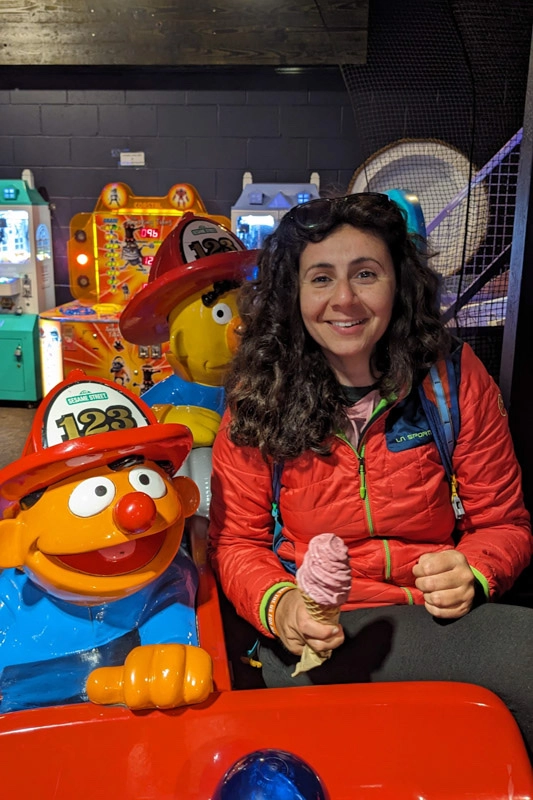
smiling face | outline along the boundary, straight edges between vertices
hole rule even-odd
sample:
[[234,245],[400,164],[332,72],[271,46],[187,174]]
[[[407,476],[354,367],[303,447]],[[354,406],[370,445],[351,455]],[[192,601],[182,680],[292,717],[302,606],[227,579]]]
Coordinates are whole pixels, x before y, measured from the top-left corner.
[[396,282],[393,262],[387,246],[381,239],[368,232],[344,224],[320,242],[307,244],[300,255],[299,278],[300,308],[304,324],[310,336],[317,342],[341,384],[350,386],[366,386],[373,383],[376,376],[372,375],[370,363],[374,347],[385,333],[391,319],[395,296]]
[[48,488],[34,504],[26,507],[24,502],[16,520],[8,520],[1,524],[13,524],[17,529],[5,531],[6,536],[19,536],[20,564],[36,584],[49,593],[63,600],[84,605],[94,605],[124,597],[144,587],[167,569],[177,552],[181,541],[185,517],[192,515],[198,504],[198,489],[188,478],[179,478],[172,480],[152,461],[115,469],[105,467],[87,471],[82,477],[66,479]]

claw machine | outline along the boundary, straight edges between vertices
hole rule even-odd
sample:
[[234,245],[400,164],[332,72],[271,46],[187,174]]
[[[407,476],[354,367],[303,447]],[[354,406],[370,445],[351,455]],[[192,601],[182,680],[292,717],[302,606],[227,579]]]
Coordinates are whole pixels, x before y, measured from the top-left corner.
[[261,247],[267,235],[274,231],[282,217],[295,205],[319,198],[320,179],[319,174],[315,172],[311,174],[309,183],[254,183],[251,172],[245,172],[243,176],[242,192],[231,209],[231,220],[232,230],[243,242],[247,249],[256,249]]
[[36,190],[32,171],[25,169],[20,179],[0,179],[0,400],[34,402],[42,398],[38,315],[40,310],[50,307],[55,301],[53,256],[52,249],[50,207],[48,201]]
[[188,184],[175,184],[164,197],[135,196],[127,184],[114,182],[104,186],[93,211],[77,214],[71,219],[67,249],[70,290],[75,300],[40,313],[40,337],[43,366],[43,390],[45,394],[67,376],[72,369],[82,368],[87,374],[110,379],[140,395],[172,372],[165,356],[167,343],[145,346],[133,345],[122,338],[119,327],[120,314],[130,299],[146,284],[152,263],[160,245],[187,210],[209,217],[230,227],[230,219],[208,213],[196,189]]

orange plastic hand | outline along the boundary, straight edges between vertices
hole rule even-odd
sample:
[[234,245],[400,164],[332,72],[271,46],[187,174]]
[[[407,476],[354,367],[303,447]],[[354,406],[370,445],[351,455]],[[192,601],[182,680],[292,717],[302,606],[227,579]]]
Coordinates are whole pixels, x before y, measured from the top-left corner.
[[122,704],[132,709],[170,708],[203,702],[213,690],[211,658],[207,652],[200,647],[178,644],[146,645],[135,648],[129,653],[123,666],[98,668],[90,673],[86,688],[89,699],[96,704]]

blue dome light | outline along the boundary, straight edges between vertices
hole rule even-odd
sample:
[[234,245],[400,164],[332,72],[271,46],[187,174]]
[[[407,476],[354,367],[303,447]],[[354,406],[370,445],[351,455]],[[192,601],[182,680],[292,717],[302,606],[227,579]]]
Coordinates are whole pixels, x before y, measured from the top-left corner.
[[271,800],[328,800],[328,796],[325,792],[319,777],[307,763],[298,757],[288,752],[274,749],[266,749],[253,752],[239,759],[225,774],[212,797],[212,800]]

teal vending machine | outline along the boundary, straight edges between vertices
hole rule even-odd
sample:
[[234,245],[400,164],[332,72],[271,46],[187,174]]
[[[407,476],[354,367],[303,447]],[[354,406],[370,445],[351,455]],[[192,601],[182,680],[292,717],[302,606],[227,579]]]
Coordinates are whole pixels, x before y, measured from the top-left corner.
[[54,273],[51,232],[50,205],[35,188],[33,175],[30,170],[24,170],[21,179],[0,179],[0,400],[36,402],[42,397],[39,337],[39,312],[55,305]]

